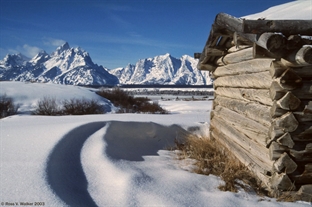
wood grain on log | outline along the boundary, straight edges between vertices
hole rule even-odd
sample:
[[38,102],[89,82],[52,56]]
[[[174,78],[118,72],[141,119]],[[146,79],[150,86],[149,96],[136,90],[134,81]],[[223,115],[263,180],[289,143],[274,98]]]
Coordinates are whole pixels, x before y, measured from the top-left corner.
[[268,127],[271,125],[270,108],[271,107],[259,104],[258,104],[254,102],[248,102],[235,99],[233,99],[221,96],[216,96],[215,101],[214,99],[214,104],[223,106],[224,107],[236,112],[249,118],[263,125]]
[[279,83],[280,86],[284,89],[288,90],[292,90],[297,88],[301,86],[302,82],[302,78],[294,73],[292,70],[288,69],[282,74],[282,75],[274,80],[275,82]]
[[[302,35],[312,35],[312,30],[311,26],[312,24],[312,20],[249,20],[245,19],[244,21],[243,19],[243,28],[241,32],[248,33],[261,34],[265,32],[279,32],[285,34],[286,36],[293,35],[301,34]],[[236,28],[240,30],[240,27]]]
[[293,140],[292,139],[291,135],[288,132],[286,133],[280,137],[278,138],[277,138],[276,142],[281,145],[284,146],[285,146],[291,149],[292,148],[293,148],[295,144]]
[[229,98],[240,99],[246,101],[253,101],[258,102],[265,105],[272,106],[273,103],[271,99],[270,94],[268,89],[263,89],[243,88],[237,88],[223,87],[219,87],[215,90],[215,94],[222,96],[228,97]]
[[286,152],[285,152],[274,162],[273,167],[274,171],[279,172],[277,173],[281,173],[283,172],[287,174],[293,173],[297,168],[298,165],[296,164]]
[[307,66],[312,64],[312,46],[303,46],[303,47],[296,51],[290,54],[286,57],[282,59],[283,64],[287,66],[294,67],[298,67]]
[[231,125],[222,118],[218,116],[214,116],[214,118],[210,121],[214,123],[213,125],[214,127],[213,131],[214,130],[218,130],[222,132],[229,139],[238,146],[242,147],[243,149],[252,154],[252,156],[256,157],[264,162],[268,161],[267,164],[270,164],[270,168],[267,169],[271,169],[272,165],[272,162],[270,161],[269,154],[269,149],[268,149],[264,146],[252,140],[248,137],[234,128],[235,127],[231,127]]
[[301,100],[299,99],[295,96],[294,96],[292,92],[287,92],[283,97],[276,102],[279,107],[285,110],[290,110],[292,111],[296,109],[300,106]]
[[277,33],[271,33],[267,32],[261,34],[255,43],[260,46],[272,53],[274,53],[274,54],[283,52],[283,48],[285,47],[286,39],[283,34]]
[[213,112],[214,116],[224,117],[225,118],[227,123],[233,127],[235,127],[236,130],[245,135],[255,142],[261,144],[262,146],[266,146],[266,144],[268,137],[268,127],[266,127],[261,124],[242,115],[221,106],[216,106]]
[[297,120],[292,112],[287,112],[287,113],[283,115],[272,120],[272,126],[276,126],[277,128],[281,128],[283,131],[288,132],[292,132],[296,130],[299,124]]
[[216,64],[220,66],[225,65],[232,64],[236,63],[253,59],[253,48],[252,47],[242,50],[240,50],[234,53],[230,53],[222,57],[217,60]]
[[275,160],[279,159],[282,154],[287,151],[288,151],[288,148],[277,143],[278,142],[273,141],[270,146],[269,149],[269,154],[270,160]]
[[262,72],[267,71],[270,69],[270,64],[271,66],[272,59],[251,59],[253,60],[249,60],[242,62],[232,64],[219,67],[214,71],[214,77],[227,76],[232,75],[236,75],[245,74]]
[[278,106],[277,101],[274,101],[272,106],[270,110],[271,119],[272,118],[276,118],[281,116],[287,113],[289,111],[284,109],[283,109]]
[[215,88],[220,87],[244,88],[265,89],[269,89],[271,85],[272,79],[269,73],[269,71],[265,71],[265,72],[256,73],[230,76],[226,76],[217,78],[214,82],[214,84]]
[[213,71],[218,67],[210,64],[206,64],[200,63],[197,65],[197,68],[200,70],[209,71]]
[[[311,100],[312,98],[312,81],[309,81],[303,80],[301,86],[298,88],[290,91],[294,94],[293,95],[302,100]],[[270,87],[270,96],[272,100],[277,100],[283,97],[289,90],[286,89],[281,87],[281,86],[278,82],[274,81],[273,81]]]

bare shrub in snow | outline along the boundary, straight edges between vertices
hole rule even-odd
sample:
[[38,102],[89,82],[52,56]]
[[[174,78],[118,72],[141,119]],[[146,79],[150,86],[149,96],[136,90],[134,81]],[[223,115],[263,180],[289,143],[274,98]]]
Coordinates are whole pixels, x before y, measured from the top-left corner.
[[77,99],[71,99],[69,100],[65,100],[63,103],[63,109],[62,113],[65,115],[76,115],[95,114],[102,114],[105,112],[102,106],[95,100]]
[[45,97],[44,98],[38,101],[37,103],[37,107],[33,113],[35,115],[47,115],[52,116],[61,115],[61,109],[58,105],[55,98],[51,98]]
[[59,115],[76,115],[97,114],[101,114],[105,113],[105,112],[102,106],[95,100],[80,99],[76,99],[74,98],[69,100],[65,100],[59,105],[56,100],[57,99],[52,98],[48,98],[46,97],[41,100],[38,101],[36,110],[32,113],[35,115],[48,115],[52,116]]
[[18,110],[19,106],[14,104],[14,102],[12,98],[6,96],[8,95],[5,94],[0,96],[0,118],[2,118],[16,114]]
[[201,138],[195,135],[191,135],[183,142],[176,141],[176,146],[174,149],[180,150],[179,155],[181,159],[190,158],[196,160],[196,165],[197,167],[195,171],[196,173],[208,175],[211,174],[221,177],[224,181],[224,185],[219,186],[219,190],[237,192],[238,188],[243,188],[246,190],[251,190],[256,192],[260,195],[267,195],[267,192],[261,187],[261,183],[246,166],[241,163],[229,150],[221,145],[218,141],[207,138]]
[[150,99],[142,97],[134,97],[119,88],[115,88],[111,90],[105,89],[100,90],[97,94],[109,100],[117,107],[119,107],[119,109],[118,113],[143,113],[162,114],[167,114],[168,112],[161,107],[157,102],[150,103]]

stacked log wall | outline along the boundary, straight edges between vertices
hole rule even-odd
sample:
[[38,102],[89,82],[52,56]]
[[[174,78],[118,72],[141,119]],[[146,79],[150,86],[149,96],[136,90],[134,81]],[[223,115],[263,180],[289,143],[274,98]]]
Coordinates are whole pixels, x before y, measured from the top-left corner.
[[294,190],[302,193],[311,188],[312,182],[312,66],[306,63],[292,61],[275,58],[255,58],[255,47],[244,47],[240,49],[229,49],[228,54],[216,60],[217,68],[213,71],[215,95],[211,117],[210,131],[211,137],[218,140],[230,149],[236,156],[243,163],[258,176],[265,186],[272,192]]

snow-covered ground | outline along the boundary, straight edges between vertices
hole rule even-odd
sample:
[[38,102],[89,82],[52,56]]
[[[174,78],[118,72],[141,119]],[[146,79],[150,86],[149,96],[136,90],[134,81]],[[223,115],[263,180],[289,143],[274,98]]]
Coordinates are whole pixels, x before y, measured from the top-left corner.
[[[47,206],[119,206],[238,206],[308,206],[312,204],[304,202],[291,203],[277,202],[273,199],[263,198],[243,190],[236,193],[219,191],[218,186],[223,182],[219,177],[198,175],[186,170],[190,165],[176,158],[175,152],[164,150],[173,144],[174,139],[184,137],[189,127],[198,128],[198,133],[205,136],[207,132],[211,105],[210,101],[160,101],[158,103],[172,113],[167,115],[125,114],[118,114],[110,113],[101,115],[67,116],[52,117],[44,116],[35,116],[25,113],[5,118],[0,120],[0,201],[2,206],[6,206],[25,203],[34,204],[43,204]],[[74,86],[70,86],[47,84],[35,84],[16,82],[0,82],[0,92],[14,98],[16,102],[22,104],[21,112],[27,112],[31,111],[39,98],[52,96],[59,100],[75,97],[82,97],[100,100],[104,104],[110,105],[106,100],[99,97],[91,90]]]

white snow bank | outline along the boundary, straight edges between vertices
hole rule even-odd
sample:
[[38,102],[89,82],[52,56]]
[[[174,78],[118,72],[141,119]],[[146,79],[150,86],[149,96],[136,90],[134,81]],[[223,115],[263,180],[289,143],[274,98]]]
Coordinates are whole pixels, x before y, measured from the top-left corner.
[[299,0],[291,2],[275,6],[268,9],[259,13],[248,15],[241,18],[250,19],[256,19],[263,18],[271,20],[289,20],[294,19],[307,20],[311,20],[312,18],[312,1],[310,0]]
[[[22,115],[11,116],[0,120],[0,202],[31,202],[45,202],[45,206],[67,206],[63,199],[73,199],[73,195],[78,199],[81,195],[81,191],[68,190],[68,187],[81,188],[83,179],[76,179],[75,172],[81,171],[87,181],[87,186],[82,196],[90,195],[93,202],[100,206],[261,206],[265,207],[290,206],[309,206],[309,202],[285,203],[277,202],[273,199],[264,198],[242,191],[235,193],[219,191],[217,187],[222,182],[219,177],[198,175],[184,170],[188,168],[185,163],[175,158],[175,152],[162,150],[178,136],[177,129],[184,131],[176,125],[180,125],[185,129],[193,126],[208,128],[211,101],[159,101],[165,108],[174,112],[173,114],[165,115],[131,114],[114,114],[75,116],[65,116],[53,117]],[[68,91],[62,87],[49,84],[43,86],[35,84],[24,84],[30,87],[25,93],[24,99],[25,103],[33,103],[37,96],[26,93],[33,90],[38,94],[53,90],[57,97],[68,97]],[[18,94],[13,91],[18,91],[19,84],[13,82],[5,86],[7,95]],[[63,179],[67,179],[65,187],[54,186],[63,183]],[[72,90],[86,91],[82,88],[77,89],[73,85]],[[67,160],[73,161],[67,165]],[[53,175],[56,180],[51,181]],[[51,162],[52,156],[55,162]],[[79,146],[75,146],[79,142]]]
[[0,81],[0,96],[5,94],[9,97],[14,97],[14,103],[20,105],[18,112],[23,113],[28,113],[35,110],[38,101],[44,98],[52,98],[57,100],[59,104],[65,100],[69,100],[74,98],[79,99],[96,100],[108,110],[112,109],[109,101],[102,97],[96,94],[90,89],[83,87],[74,86],[70,85],[66,85],[47,83],[37,83],[6,81]]

